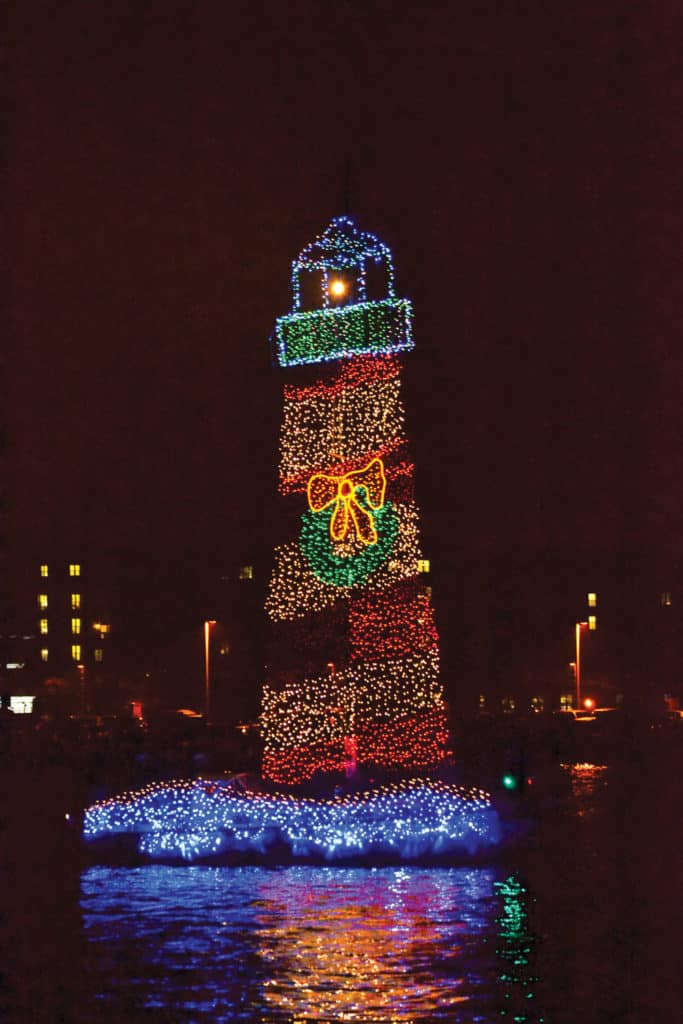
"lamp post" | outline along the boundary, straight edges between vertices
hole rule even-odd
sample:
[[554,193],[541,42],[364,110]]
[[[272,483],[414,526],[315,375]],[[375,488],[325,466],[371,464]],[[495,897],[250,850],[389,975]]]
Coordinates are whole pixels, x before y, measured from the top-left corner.
[[588,622],[576,622],[575,631],[576,657],[575,664],[576,692],[576,704],[577,710],[580,710],[581,704],[581,631],[588,628]]
[[210,712],[210,643],[211,627],[216,624],[216,620],[206,620],[204,623],[204,656],[205,678],[205,720],[208,724]]

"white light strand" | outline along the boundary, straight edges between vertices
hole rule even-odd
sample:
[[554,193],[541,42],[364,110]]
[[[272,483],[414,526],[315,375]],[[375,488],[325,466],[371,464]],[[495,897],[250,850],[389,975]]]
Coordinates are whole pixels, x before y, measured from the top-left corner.
[[267,753],[290,747],[329,741],[354,730],[363,723],[402,719],[434,709],[444,709],[443,688],[439,680],[439,655],[435,651],[422,655],[383,661],[361,663],[344,671],[292,683],[278,690],[264,685],[262,708]]
[[331,397],[325,391],[315,392],[300,400],[286,399],[280,441],[280,489],[286,493],[297,487],[303,487],[313,472],[333,472],[337,467],[367,459],[371,453],[386,453],[394,450],[405,442],[404,411],[400,395],[400,378],[392,377],[341,389]]
[[248,851],[267,854],[272,845],[284,842],[293,856],[302,858],[319,857],[332,861],[357,857],[388,856],[409,860],[448,854],[475,854],[500,841],[500,824],[486,792],[422,779],[413,779],[362,793],[327,799],[298,799],[287,796],[235,791],[228,783],[203,781],[163,783],[91,806],[84,814],[84,838],[90,842],[129,833],[138,836],[138,851],[149,858],[191,861]]

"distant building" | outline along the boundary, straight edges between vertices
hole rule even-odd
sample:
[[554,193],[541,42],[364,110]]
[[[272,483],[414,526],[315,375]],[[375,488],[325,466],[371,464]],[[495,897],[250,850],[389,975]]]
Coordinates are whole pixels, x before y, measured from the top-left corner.
[[39,663],[47,676],[61,675],[75,666],[101,666],[107,661],[110,625],[95,614],[87,579],[80,562],[46,562],[39,564],[36,594],[36,614]]

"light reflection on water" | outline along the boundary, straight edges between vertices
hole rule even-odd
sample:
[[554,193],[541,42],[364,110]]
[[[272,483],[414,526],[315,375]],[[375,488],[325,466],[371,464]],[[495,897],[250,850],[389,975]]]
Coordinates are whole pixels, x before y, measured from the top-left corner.
[[569,776],[574,807],[574,813],[577,818],[583,818],[594,815],[600,810],[603,793],[609,783],[609,771],[608,766],[589,762],[577,762],[579,763],[562,764],[562,768]]
[[[83,872],[81,903],[94,983],[102,1007],[126,1015],[142,1010],[165,1012],[164,1020],[201,1022],[258,1021],[487,1022],[499,1019],[499,999],[511,999],[510,972],[502,973],[500,937],[509,926],[511,901],[526,892],[492,869],[428,869],[406,868],[360,869],[293,867],[271,870],[263,868],[172,867],[151,865],[137,868],[95,867]],[[509,934],[501,947],[510,954]]]

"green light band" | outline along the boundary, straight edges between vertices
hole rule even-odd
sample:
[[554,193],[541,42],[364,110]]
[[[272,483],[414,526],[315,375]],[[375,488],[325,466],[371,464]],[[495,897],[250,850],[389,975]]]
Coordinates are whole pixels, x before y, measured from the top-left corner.
[[279,318],[276,324],[278,359],[282,367],[335,360],[365,354],[385,354],[412,349],[414,345],[412,338],[412,306],[409,300],[389,298],[384,300],[290,314]]

